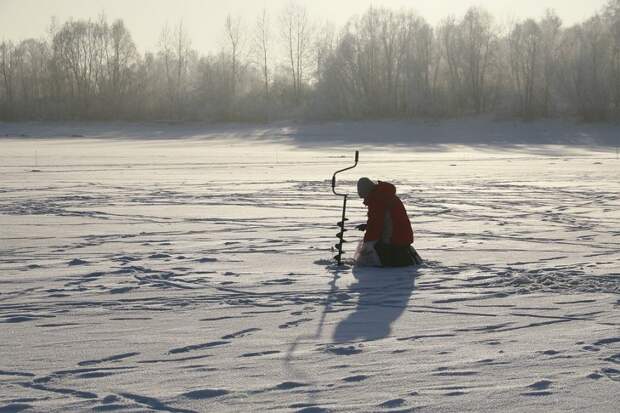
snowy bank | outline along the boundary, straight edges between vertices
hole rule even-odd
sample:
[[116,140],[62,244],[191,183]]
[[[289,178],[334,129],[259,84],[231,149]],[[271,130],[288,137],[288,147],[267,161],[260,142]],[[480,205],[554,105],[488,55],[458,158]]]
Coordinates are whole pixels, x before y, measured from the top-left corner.
[[165,139],[221,139],[232,138],[268,141],[290,142],[300,146],[346,145],[350,144],[422,146],[448,144],[505,146],[534,144],[553,145],[620,146],[620,124],[606,123],[584,123],[562,120],[546,120],[527,122],[511,120],[492,120],[485,118],[467,118],[466,119],[427,121],[401,121],[397,120],[375,121],[356,121],[316,123],[281,122],[269,124],[217,124],[164,122],[152,123],[43,122],[0,123],[0,137],[47,138],[85,137],[90,138]]

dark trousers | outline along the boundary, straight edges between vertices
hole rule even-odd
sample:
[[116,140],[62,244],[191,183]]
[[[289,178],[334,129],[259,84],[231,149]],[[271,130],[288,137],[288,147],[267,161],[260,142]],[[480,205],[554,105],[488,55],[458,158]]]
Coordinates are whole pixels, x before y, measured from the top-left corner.
[[420,265],[423,261],[413,246],[409,245],[403,246],[385,244],[380,241],[375,244],[375,248],[382,264],[385,267],[405,267],[415,265]]

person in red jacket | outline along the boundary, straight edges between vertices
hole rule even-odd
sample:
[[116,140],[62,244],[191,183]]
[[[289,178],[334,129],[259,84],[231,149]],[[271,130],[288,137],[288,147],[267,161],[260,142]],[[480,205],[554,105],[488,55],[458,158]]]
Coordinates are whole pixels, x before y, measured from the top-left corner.
[[413,247],[414,236],[410,221],[402,201],[397,197],[395,186],[390,183],[379,181],[375,183],[368,178],[360,178],[357,184],[359,197],[364,199],[364,203],[368,208],[368,222],[357,227],[360,230],[365,231],[364,240],[364,248],[368,251],[371,247],[375,250],[383,266],[388,267],[401,267],[420,264],[421,259]]

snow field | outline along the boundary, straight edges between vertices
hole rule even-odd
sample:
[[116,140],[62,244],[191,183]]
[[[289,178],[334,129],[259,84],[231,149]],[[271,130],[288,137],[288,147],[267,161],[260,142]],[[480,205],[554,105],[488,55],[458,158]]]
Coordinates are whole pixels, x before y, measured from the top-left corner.
[[[620,378],[620,331],[618,323],[620,296],[620,166],[613,151],[571,146],[373,146],[341,143],[313,145],[283,135],[271,140],[256,131],[201,137],[192,132],[153,139],[126,136],[122,132],[97,139],[98,130],[79,138],[0,139],[0,149],[0,411],[193,411],[297,411],[301,412],[462,411],[616,411]],[[359,175],[395,182],[414,224],[417,248],[427,263],[418,269],[335,268],[331,261],[342,201],[330,193],[331,173],[349,164],[355,149],[361,149],[360,166],[342,177],[340,187],[351,192]],[[349,229],[365,219],[361,202],[352,196],[348,207]],[[346,258],[350,259],[361,233],[347,231]]]

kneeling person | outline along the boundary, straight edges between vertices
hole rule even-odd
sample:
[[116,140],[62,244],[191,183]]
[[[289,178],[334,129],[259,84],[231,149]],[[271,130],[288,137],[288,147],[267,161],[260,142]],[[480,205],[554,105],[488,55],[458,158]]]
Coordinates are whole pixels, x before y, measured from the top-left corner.
[[364,203],[368,208],[368,217],[367,224],[359,225],[358,229],[365,231],[364,242],[364,249],[374,248],[383,267],[402,267],[421,264],[422,260],[412,246],[414,238],[409,218],[402,202],[396,195],[396,187],[389,183],[380,181],[376,183],[367,178],[360,178],[357,184],[359,197],[364,199]]

